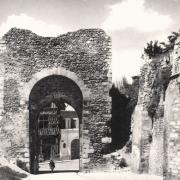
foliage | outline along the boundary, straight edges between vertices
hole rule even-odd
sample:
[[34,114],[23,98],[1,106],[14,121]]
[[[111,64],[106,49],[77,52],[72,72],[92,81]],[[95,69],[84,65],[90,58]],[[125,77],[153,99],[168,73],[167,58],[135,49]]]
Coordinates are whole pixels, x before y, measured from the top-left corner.
[[[157,71],[152,88],[152,96],[148,105],[147,108],[149,116],[153,119],[154,115],[155,116],[158,109],[158,107],[160,99],[160,95],[163,94],[164,94],[165,97],[165,92],[169,83],[170,78],[171,74],[171,68],[172,68],[170,64],[169,66],[165,67],[160,70]],[[162,116],[163,116],[163,113],[158,114]]]
[[135,81],[131,84],[130,85],[125,77],[124,76],[121,83],[119,87],[119,91],[122,93],[126,95],[126,98],[127,96],[130,100],[127,107],[128,112],[131,113],[133,112],[135,107],[137,103],[138,98],[139,86],[139,77],[137,76],[136,75],[137,79],[138,80],[133,80]]
[[175,42],[179,36],[180,35],[180,31],[178,32],[172,32],[171,35],[170,35],[167,37],[168,41],[167,43],[163,42],[153,41],[155,42],[151,41],[148,43],[147,44],[146,48],[144,48],[145,55],[146,53],[149,57],[150,58],[154,57],[163,53],[167,52],[172,49],[174,48]]
[[161,46],[159,45],[158,41],[153,41],[155,42],[151,41],[148,43],[147,42],[147,46],[148,47],[144,48],[144,52],[150,57],[148,58],[154,57],[160,54],[162,54],[163,51]]
[[166,38],[168,38],[168,43],[162,42],[160,43],[163,48],[163,52],[167,52],[172,49],[174,48],[175,42],[180,34],[179,32],[172,32],[171,35],[170,35]]
[[121,82],[114,84],[113,85],[110,91],[110,95],[112,98],[112,112],[111,127],[112,133],[111,131],[112,141],[112,149],[119,149],[123,147],[129,139],[131,127],[131,116],[137,103],[139,88],[139,78],[135,78],[137,79],[131,84],[129,84],[126,78],[123,78]]
[[[160,99],[160,95],[163,93],[165,94],[166,89],[169,83],[169,79],[171,75],[171,70],[172,68],[168,60],[167,62],[166,60],[167,66],[159,70],[158,71],[157,66],[156,64],[153,64],[157,62],[152,62],[152,64],[157,71],[156,70],[156,74],[152,88],[152,95],[150,99],[150,101],[147,106],[148,113],[151,118],[153,119],[153,118],[156,114],[157,110],[159,110],[158,107]],[[144,48],[144,52],[151,58],[166,52],[174,48],[175,42],[179,36],[180,34],[180,32],[172,32],[170,36],[168,36],[168,43],[163,43],[165,42],[158,43],[158,41],[152,42],[154,41],[150,41],[150,43],[147,43],[147,48]],[[162,116],[164,114],[159,112],[158,114]]]
[[168,36],[168,39],[170,43],[174,43],[175,42],[177,38],[180,34],[179,32],[172,32],[171,35]]
[[127,97],[129,97],[131,93],[131,85],[130,85],[125,77],[124,78],[123,76],[122,81],[119,88],[120,92],[124,93]]

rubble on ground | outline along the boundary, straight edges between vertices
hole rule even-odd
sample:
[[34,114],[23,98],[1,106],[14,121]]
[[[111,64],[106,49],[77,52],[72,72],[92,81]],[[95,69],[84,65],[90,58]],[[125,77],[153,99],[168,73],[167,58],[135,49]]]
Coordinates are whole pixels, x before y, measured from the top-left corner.
[[8,160],[8,157],[3,156],[2,152],[0,152],[0,168],[6,167],[12,170],[13,171],[18,173],[21,174],[29,175],[29,173],[23,170],[16,165],[16,161],[10,160]]
[[122,171],[130,171],[131,155],[129,151],[127,151],[127,146],[124,146],[122,149],[118,150],[116,150],[116,151],[109,154],[104,155],[103,158],[106,159],[107,163],[107,167],[108,166],[110,170],[115,171],[119,170]]

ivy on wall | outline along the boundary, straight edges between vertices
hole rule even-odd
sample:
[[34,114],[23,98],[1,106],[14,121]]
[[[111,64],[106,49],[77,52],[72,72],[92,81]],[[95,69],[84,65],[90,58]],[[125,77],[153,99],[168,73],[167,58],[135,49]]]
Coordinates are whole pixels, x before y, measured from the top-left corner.
[[[158,69],[157,68],[156,73],[152,86],[152,95],[150,97],[150,101],[147,105],[147,108],[149,116],[153,119],[155,116],[158,109],[159,104],[161,96],[162,94],[164,99],[165,97],[165,92],[169,83],[170,78],[171,74],[171,70],[172,66],[170,65],[166,65],[168,66],[161,68],[163,69]],[[162,113],[158,114],[162,117],[164,115],[163,111]]]

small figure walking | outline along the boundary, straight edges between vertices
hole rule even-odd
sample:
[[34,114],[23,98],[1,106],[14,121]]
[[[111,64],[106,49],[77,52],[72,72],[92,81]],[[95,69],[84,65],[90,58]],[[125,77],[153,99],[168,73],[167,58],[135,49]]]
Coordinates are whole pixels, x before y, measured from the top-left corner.
[[53,160],[51,158],[49,165],[49,166],[51,170],[51,172],[53,172],[55,167],[55,164]]

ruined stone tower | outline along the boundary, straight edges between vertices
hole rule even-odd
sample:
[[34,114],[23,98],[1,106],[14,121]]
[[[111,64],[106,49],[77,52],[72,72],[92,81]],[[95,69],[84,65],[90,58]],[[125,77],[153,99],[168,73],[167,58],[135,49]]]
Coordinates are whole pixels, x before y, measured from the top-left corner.
[[152,58],[147,57],[144,65],[141,70],[140,83],[140,87],[137,106],[136,107],[132,117],[132,124],[133,128],[132,139],[132,171],[140,173],[144,172],[148,173],[153,174],[163,175],[165,180],[176,180],[180,178],[180,106],[180,88],[179,84],[180,80],[180,62],[179,64],[180,56],[180,39],[178,36],[172,49],[167,52]]
[[101,29],[91,29],[79,30],[75,32],[71,32],[57,37],[41,37],[27,30],[13,28],[6,34],[0,42],[0,135],[0,148],[3,154],[11,159],[16,159],[17,156],[24,160],[32,173],[37,173],[38,156],[39,150],[38,131],[37,118],[40,110],[53,100],[59,104],[63,101],[71,105],[75,110],[78,116],[80,124],[80,172],[86,169],[91,170],[96,165],[102,163],[102,155],[107,151],[107,145],[102,143],[101,139],[109,134],[108,122],[110,119],[110,114],[111,104],[109,94],[109,90],[111,86],[111,64],[110,39]]

